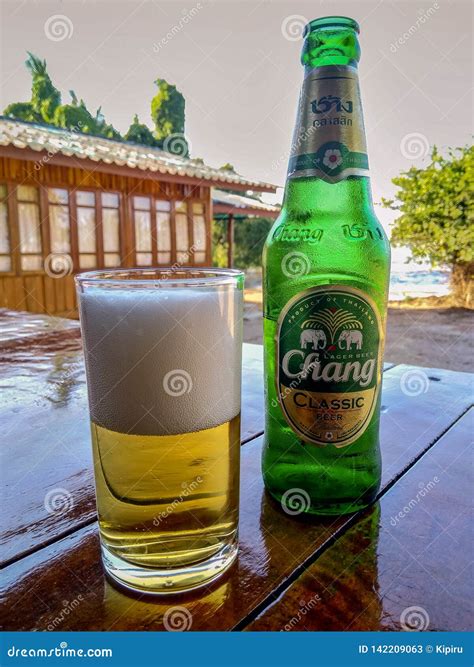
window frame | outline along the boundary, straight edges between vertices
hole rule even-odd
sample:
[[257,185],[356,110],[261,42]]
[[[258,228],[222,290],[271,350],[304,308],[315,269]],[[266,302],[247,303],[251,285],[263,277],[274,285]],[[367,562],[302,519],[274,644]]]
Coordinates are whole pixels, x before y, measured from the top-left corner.
[[[39,183],[30,179],[23,181],[12,181],[5,179],[0,182],[5,185],[7,190],[4,201],[7,205],[7,227],[9,236],[11,265],[9,271],[0,271],[0,277],[45,275],[44,262],[51,253],[51,233],[50,206],[60,205],[69,207],[69,226],[70,254],[73,264],[73,275],[89,269],[79,267],[79,246],[77,206],[77,192],[89,192],[94,194],[94,201],[96,236],[96,269],[113,268],[105,266],[103,214],[104,209],[116,210],[118,218],[119,248],[117,253],[107,253],[120,255],[120,262],[116,267],[147,266],[137,262],[135,207],[134,197],[146,197],[150,203],[151,239],[152,266],[171,266],[177,264],[176,231],[176,203],[180,201],[185,202],[188,231],[188,248],[194,248],[194,215],[202,215],[205,223],[206,243],[204,252],[205,259],[200,262],[195,262],[195,253],[190,250],[186,262],[182,262],[182,266],[207,266],[210,262],[212,240],[209,233],[211,205],[206,193],[195,192],[195,196],[190,196],[183,192],[181,197],[174,197],[175,193],[144,194],[139,192],[83,186],[73,187],[62,182],[50,183]],[[19,219],[19,206],[24,200],[18,198],[18,186],[35,187],[38,194],[37,202],[33,202],[38,209],[41,253],[21,253]],[[170,204],[170,262],[158,262],[158,253],[169,252],[158,248],[158,236],[157,203],[161,200]],[[42,261],[40,269],[26,270],[21,269],[21,256],[41,255]],[[68,204],[56,204],[49,201],[49,189],[66,190],[68,197]],[[118,207],[102,204],[102,198],[104,194],[116,195],[118,202]],[[203,208],[203,212],[194,214],[193,206],[198,202]]]
[[[178,264],[177,255],[177,249],[176,202],[183,202],[186,207],[185,213],[187,220],[188,244],[188,261],[179,264],[183,266],[196,266],[201,267],[209,265],[211,239],[209,237],[209,205],[207,200],[200,197],[191,197],[183,196],[182,198],[172,199],[166,196],[159,196],[151,194],[131,193],[130,198],[132,225],[133,256],[136,267],[156,266],[160,267]],[[151,264],[139,264],[136,254],[147,251],[137,251],[136,236],[136,211],[145,210],[135,207],[135,197],[147,198],[150,203],[150,216],[151,238]],[[158,262],[158,252],[164,252],[158,249],[157,232],[158,224],[156,203],[160,201],[166,201],[170,203],[170,237],[171,243],[169,263]],[[205,249],[201,251],[205,256],[204,261],[198,263],[194,262],[194,251],[189,251],[194,245],[194,217],[193,206],[196,202],[203,206],[203,212],[195,215],[200,215],[204,218],[206,234],[206,242]]]
[[14,194],[14,190],[9,182],[1,180],[0,185],[5,185],[5,196],[0,199],[6,205],[7,228],[9,252],[0,254],[1,257],[10,257],[10,270],[0,271],[0,276],[16,276],[20,265],[19,250],[18,225],[14,223],[13,217],[16,213],[13,198]]
[[[12,265],[16,268],[15,275],[24,275],[28,276],[43,275],[45,272],[45,260],[47,256],[45,242],[44,216],[44,212],[41,186],[36,183],[24,182],[6,185],[11,186],[11,198],[12,207],[15,211],[13,220],[16,228],[17,240],[16,248],[17,252],[17,263],[12,261]],[[19,204],[25,203],[36,204],[38,211],[39,223],[38,227],[39,231],[40,251],[35,253],[22,252],[21,245],[20,227]],[[18,197],[18,186],[32,187],[36,189],[38,196],[36,202],[27,201]],[[41,256],[41,268],[29,270],[22,268],[22,257]],[[8,275],[8,272],[1,272],[1,275]]]

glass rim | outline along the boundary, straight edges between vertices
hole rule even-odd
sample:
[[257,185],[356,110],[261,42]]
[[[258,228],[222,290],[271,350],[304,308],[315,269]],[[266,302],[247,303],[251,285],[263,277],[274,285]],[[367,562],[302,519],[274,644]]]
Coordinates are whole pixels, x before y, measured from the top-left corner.
[[[75,281],[78,286],[87,285],[127,286],[131,287],[138,286],[153,286],[157,287],[168,286],[184,286],[188,285],[199,286],[216,286],[228,284],[235,284],[240,277],[244,277],[245,273],[238,269],[211,267],[184,267],[170,266],[166,267],[151,267],[104,269],[81,272],[75,276]],[[179,274],[188,274],[181,277],[175,277]]]

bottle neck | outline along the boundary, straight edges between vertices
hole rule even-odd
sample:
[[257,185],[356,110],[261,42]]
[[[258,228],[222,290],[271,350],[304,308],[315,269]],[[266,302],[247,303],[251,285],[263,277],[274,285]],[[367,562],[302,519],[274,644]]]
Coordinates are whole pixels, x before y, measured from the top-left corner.
[[334,212],[341,209],[347,210],[347,205],[373,209],[372,205],[364,124],[358,79],[357,67],[353,63],[344,65],[327,65],[316,67],[307,64],[299,102],[297,121],[292,143],[284,201],[284,206],[294,199],[299,205],[318,209],[322,212]]
[[348,211],[368,214],[373,214],[373,206],[370,179],[366,177],[355,176],[331,185],[320,178],[303,178],[287,179],[282,205],[282,211],[291,210],[291,217],[300,214],[303,218],[311,212],[312,217],[316,210],[319,221],[324,216],[347,215]]

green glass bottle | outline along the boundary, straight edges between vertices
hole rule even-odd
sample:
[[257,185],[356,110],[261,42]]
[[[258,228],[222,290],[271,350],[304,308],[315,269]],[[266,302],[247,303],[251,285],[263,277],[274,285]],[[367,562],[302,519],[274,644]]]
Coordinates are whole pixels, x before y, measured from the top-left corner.
[[360,55],[357,22],[346,17],[325,17],[310,22],[306,28],[302,59],[305,70],[282,210],[268,236],[263,254],[264,326],[266,403],[266,425],[263,458],[263,474],[266,487],[289,513],[340,514],[356,511],[375,499],[380,483],[379,420],[384,337],[390,262],[390,244],[373,210],[357,66]]

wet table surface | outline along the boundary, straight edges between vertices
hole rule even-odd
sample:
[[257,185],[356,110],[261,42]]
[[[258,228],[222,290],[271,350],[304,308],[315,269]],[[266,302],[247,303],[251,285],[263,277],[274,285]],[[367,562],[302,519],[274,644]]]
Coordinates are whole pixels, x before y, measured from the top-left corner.
[[[2,503],[4,519],[0,537],[2,570],[1,589],[3,630],[167,630],[164,617],[176,612],[179,630],[470,630],[472,613],[472,490],[473,378],[471,374],[385,363],[381,413],[382,487],[376,504],[354,515],[327,519],[288,515],[264,491],[259,467],[265,419],[263,413],[262,347],[245,344],[243,365],[240,547],[237,561],[223,578],[193,594],[159,598],[121,591],[107,581],[100,564],[85,379],[78,322],[0,310],[0,361],[2,448]],[[54,512],[48,499],[57,494],[65,499]]]

